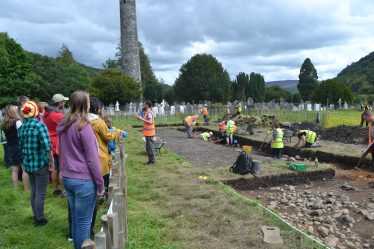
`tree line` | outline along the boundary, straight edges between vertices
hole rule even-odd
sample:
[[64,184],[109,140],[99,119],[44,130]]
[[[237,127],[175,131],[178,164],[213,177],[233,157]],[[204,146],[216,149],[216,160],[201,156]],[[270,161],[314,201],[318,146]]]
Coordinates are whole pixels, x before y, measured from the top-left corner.
[[59,93],[68,96],[76,90],[85,90],[98,97],[107,105],[117,102],[124,103],[138,101],[141,95],[154,102],[161,102],[163,98],[170,103],[186,101],[197,103],[207,100],[214,102],[224,103],[235,100],[245,101],[250,97],[256,102],[279,101],[283,99],[289,102],[298,103],[302,100],[323,103],[337,103],[339,98],[350,103],[353,99],[351,90],[336,79],[332,79],[319,82],[317,72],[309,58],[305,60],[300,69],[298,89],[299,93],[293,94],[279,86],[266,87],[264,78],[261,74],[254,72],[248,73],[240,72],[232,81],[225,67],[211,54],[196,54],[180,67],[179,75],[172,86],[168,85],[161,79],[157,79],[151,66],[150,61],[141,43],[139,43],[141,74],[142,81],[139,83],[124,75],[122,69],[121,51],[119,46],[113,59],[109,58],[103,64],[103,69],[97,69],[77,63],[67,45],[63,44],[55,58],[25,51],[19,44],[5,33],[0,33],[0,102],[0,106],[15,102],[16,97],[20,95],[26,95],[32,98],[48,101],[54,93]]

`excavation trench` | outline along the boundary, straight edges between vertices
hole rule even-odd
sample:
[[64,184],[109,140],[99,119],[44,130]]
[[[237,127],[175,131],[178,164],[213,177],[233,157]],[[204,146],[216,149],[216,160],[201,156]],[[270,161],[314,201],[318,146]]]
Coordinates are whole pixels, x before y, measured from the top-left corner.
[[[343,170],[339,167],[333,167],[321,169],[316,169],[305,172],[296,172],[285,170],[273,172],[268,168],[261,174],[256,177],[251,175],[239,176],[228,173],[228,168],[235,160],[240,149],[206,142],[199,139],[187,139],[185,129],[167,127],[157,130],[157,135],[167,142],[166,147],[181,156],[194,165],[201,168],[212,168],[216,177],[235,189],[242,195],[251,199],[256,199],[263,205],[273,209],[280,215],[295,226],[326,242],[332,239],[337,239],[339,245],[343,248],[365,248],[374,248],[373,232],[372,227],[374,221],[370,220],[374,214],[374,197],[373,193],[374,173],[360,169]],[[316,156],[322,162],[335,162],[353,165],[357,163],[358,158],[342,156],[293,148],[287,147],[285,153],[291,155],[299,155],[306,158]],[[242,136],[235,137],[241,145],[250,145],[256,148],[260,147],[262,142]],[[272,161],[271,157],[266,157],[254,151],[254,158],[260,160],[265,164]],[[217,131],[204,128],[196,128],[198,132],[210,131],[219,136]],[[352,186],[353,190],[342,190],[341,185]]]

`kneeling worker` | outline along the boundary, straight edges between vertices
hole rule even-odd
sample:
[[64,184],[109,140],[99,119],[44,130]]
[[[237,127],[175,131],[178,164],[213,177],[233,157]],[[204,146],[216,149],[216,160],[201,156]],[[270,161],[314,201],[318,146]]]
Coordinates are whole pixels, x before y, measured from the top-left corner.
[[211,142],[212,137],[213,133],[211,132],[205,132],[201,134],[200,133],[199,138],[206,142]]
[[297,144],[294,146],[297,147],[302,141],[302,147],[308,148],[312,147],[312,145],[316,142],[317,136],[316,132],[315,132],[308,130],[301,130],[299,131],[298,132],[298,136],[299,140]]
[[198,119],[198,115],[193,115],[195,116],[189,116],[185,118],[184,123],[185,126],[187,131],[187,137],[189,138],[193,138],[193,130],[192,126]]
[[283,139],[283,130],[281,129],[279,124],[278,123],[274,125],[274,127],[273,134],[271,142],[272,157],[280,159],[282,155],[282,149],[284,148]]

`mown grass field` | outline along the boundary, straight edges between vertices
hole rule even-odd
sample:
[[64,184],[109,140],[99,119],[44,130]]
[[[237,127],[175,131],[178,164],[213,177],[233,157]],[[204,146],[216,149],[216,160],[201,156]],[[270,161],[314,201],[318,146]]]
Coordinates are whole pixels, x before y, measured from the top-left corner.
[[[251,202],[239,196],[230,188],[220,183],[215,176],[214,170],[197,168],[186,162],[179,156],[169,151],[164,151],[162,157],[157,158],[157,164],[151,167],[144,166],[146,160],[144,145],[141,140],[142,134],[129,126],[137,121],[127,119],[115,121],[116,126],[128,130],[130,135],[127,139],[126,146],[128,174],[129,240],[127,247],[131,249],[162,248],[168,249],[179,248],[269,248],[262,243],[261,225],[275,225],[281,227],[284,245],[271,248],[321,248],[258,208],[255,202]],[[34,249],[39,248],[72,248],[72,244],[66,241],[68,232],[66,199],[52,196],[52,188],[49,187],[46,203],[46,215],[49,220],[49,224],[43,227],[34,227],[30,205],[28,201],[28,194],[20,190],[16,193],[13,189],[10,178],[11,170],[3,168],[3,161],[1,156],[0,163],[0,183],[2,187],[0,194],[0,221],[3,226],[3,231],[0,235],[0,248]],[[197,178],[201,175],[208,175],[208,181],[202,181]],[[171,124],[176,121],[170,120]],[[0,152],[2,156],[2,147]]]

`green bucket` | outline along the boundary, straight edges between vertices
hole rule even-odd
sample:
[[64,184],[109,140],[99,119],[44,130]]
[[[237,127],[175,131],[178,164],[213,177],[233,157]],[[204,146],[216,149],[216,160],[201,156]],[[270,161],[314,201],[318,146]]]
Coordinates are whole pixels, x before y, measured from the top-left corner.
[[290,170],[299,171],[307,171],[307,165],[305,164],[288,163],[287,163],[287,165]]

